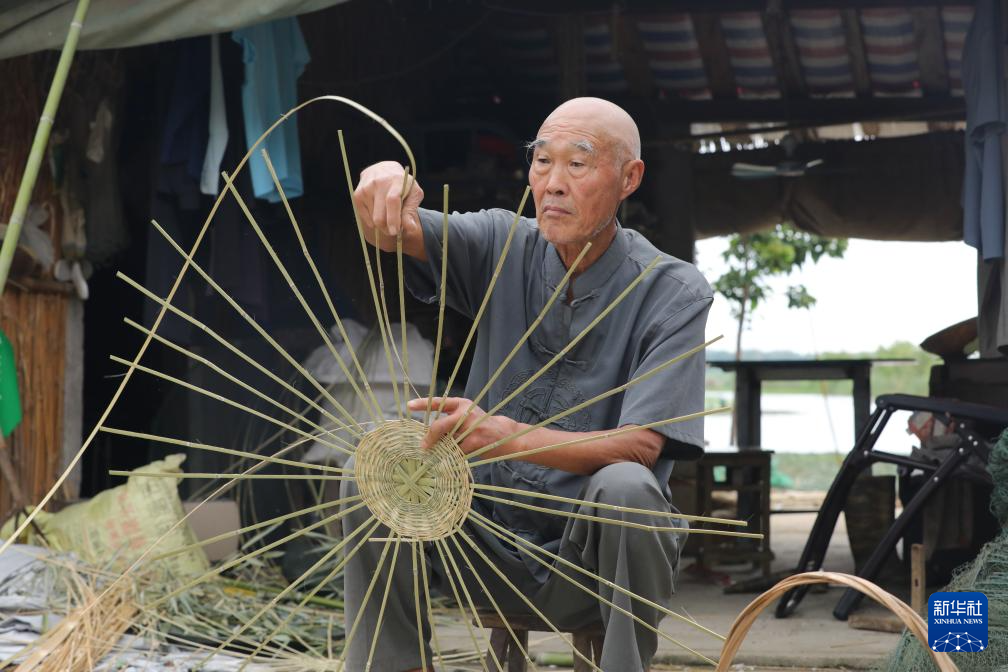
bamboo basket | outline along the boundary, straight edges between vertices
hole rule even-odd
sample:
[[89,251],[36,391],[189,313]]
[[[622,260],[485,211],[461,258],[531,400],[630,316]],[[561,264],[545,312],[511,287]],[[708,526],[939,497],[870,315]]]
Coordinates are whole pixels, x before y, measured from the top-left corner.
[[871,598],[898,616],[929,653],[940,672],[958,672],[958,668],[947,654],[933,651],[928,644],[927,626],[921,617],[907,604],[870,581],[854,576],[842,573],[817,571],[798,574],[784,579],[755,599],[743,609],[733,623],[723,646],[716,672],[727,672],[751,627],[759,615],[766,607],[775,602],[785,593],[798,586],[817,584],[840,584],[859,591]]

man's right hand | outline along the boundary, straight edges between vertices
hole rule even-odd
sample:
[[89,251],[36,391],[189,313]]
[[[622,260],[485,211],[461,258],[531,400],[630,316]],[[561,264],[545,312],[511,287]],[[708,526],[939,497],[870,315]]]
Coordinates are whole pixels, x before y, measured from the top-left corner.
[[[423,192],[412,176],[404,178],[407,170],[397,162],[387,161],[375,164],[362,171],[359,183],[354,192],[354,199],[365,237],[373,246],[378,239],[380,249],[389,253],[396,250],[396,236],[402,233],[404,253],[426,261],[423,233],[420,224],[418,208],[423,198]],[[404,190],[407,194],[403,201]]]

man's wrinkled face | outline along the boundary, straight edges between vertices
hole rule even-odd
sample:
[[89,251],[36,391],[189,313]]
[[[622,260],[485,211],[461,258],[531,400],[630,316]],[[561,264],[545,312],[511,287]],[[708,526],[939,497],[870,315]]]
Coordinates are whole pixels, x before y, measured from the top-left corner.
[[529,180],[536,207],[538,226],[544,238],[555,245],[582,245],[593,238],[613,219],[623,195],[621,191],[622,172],[612,143],[609,139],[573,124],[550,118],[541,128],[537,139],[533,142]]

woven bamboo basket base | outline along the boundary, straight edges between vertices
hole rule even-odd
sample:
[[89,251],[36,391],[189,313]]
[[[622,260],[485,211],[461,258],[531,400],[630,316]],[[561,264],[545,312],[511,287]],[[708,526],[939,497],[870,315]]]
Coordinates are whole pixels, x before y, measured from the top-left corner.
[[464,520],[470,508],[473,492],[471,473],[464,454],[453,437],[445,437],[427,451],[419,446],[427,428],[422,423],[407,419],[385,423],[363,436],[355,454],[355,478],[364,502],[373,514],[392,531],[408,539],[427,541],[447,537]]

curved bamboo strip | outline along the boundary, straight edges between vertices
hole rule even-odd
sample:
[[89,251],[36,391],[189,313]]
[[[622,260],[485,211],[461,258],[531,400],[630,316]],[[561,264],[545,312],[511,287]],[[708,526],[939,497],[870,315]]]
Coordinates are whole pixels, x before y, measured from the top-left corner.
[[743,609],[733,623],[722,649],[716,672],[727,672],[752,625],[761,612],[786,592],[798,586],[816,584],[840,584],[859,591],[896,614],[930,654],[940,672],[958,672],[958,668],[947,654],[933,651],[928,645],[927,626],[921,617],[907,604],[868,580],[842,573],[817,571],[794,575],[783,580],[755,599]]

